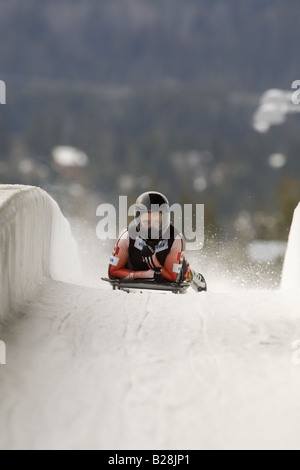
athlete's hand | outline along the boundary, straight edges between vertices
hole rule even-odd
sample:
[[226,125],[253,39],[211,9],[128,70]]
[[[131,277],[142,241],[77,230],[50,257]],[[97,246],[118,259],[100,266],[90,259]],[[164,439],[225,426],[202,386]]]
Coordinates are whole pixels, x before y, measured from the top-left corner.
[[162,283],[163,281],[162,272],[162,268],[156,268],[154,272],[154,281],[157,283]]
[[157,269],[153,260],[153,256],[155,255],[155,249],[148,245],[145,245],[141,251],[141,255],[144,263],[146,263],[149,268],[153,270]]

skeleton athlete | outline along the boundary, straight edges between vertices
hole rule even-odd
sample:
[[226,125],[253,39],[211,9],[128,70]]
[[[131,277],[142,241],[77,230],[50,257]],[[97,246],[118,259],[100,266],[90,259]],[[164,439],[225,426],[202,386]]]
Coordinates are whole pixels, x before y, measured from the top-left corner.
[[167,198],[161,193],[151,191],[143,194],[136,200],[133,222],[121,234],[117,242],[110,260],[109,269],[109,278],[113,280],[120,279],[124,281],[139,280],[143,281],[179,283],[188,282],[196,284],[198,291],[207,291],[206,281],[202,275],[192,270],[184,255],[185,247],[185,241],[183,236],[170,222],[170,206]]

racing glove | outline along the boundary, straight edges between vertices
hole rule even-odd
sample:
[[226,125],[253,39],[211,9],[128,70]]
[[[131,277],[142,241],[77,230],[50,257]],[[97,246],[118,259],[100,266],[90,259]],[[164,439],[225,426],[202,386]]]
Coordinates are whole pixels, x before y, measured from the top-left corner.
[[146,263],[149,268],[149,269],[154,270],[156,269],[156,267],[153,260],[153,256],[155,255],[155,249],[148,245],[145,245],[141,251],[141,255],[144,263]]

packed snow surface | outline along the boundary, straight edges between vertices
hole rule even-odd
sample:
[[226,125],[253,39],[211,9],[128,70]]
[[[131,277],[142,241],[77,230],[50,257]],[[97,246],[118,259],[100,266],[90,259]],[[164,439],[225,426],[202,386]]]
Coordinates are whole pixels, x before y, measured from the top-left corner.
[[[294,283],[288,287],[289,263],[285,265],[284,290],[231,289],[226,282],[207,272],[210,290],[207,294],[197,294],[192,290],[184,295],[149,292],[129,294],[111,291],[110,286],[100,281],[100,275],[106,275],[107,255],[93,261],[99,268],[99,277],[90,282],[87,278],[70,280],[78,260],[71,236],[59,209],[46,194],[39,190],[23,188],[21,192],[11,193],[10,199],[0,190],[0,196],[14,213],[21,211],[21,215],[14,219],[17,227],[11,225],[12,218],[1,218],[1,270],[4,265],[3,254],[18,246],[18,225],[28,230],[21,249],[15,255],[13,268],[19,265],[21,255],[24,271],[20,278],[22,283],[17,304],[19,314],[0,328],[0,337],[7,346],[7,364],[0,367],[1,398],[0,403],[0,449],[300,449],[300,341],[300,296]],[[31,267],[35,255],[31,242],[41,255],[44,266]],[[1,297],[9,284],[1,271]],[[26,271],[29,277],[28,296],[23,293]],[[54,240],[49,251],[49,227]],[[37,217],[41,204],[44,209],[44,217]],[[64,244],[69,236],[68,253]],[[25,247],[32,251],[27,257]],[[12,283],[11,288],[20,288]]]

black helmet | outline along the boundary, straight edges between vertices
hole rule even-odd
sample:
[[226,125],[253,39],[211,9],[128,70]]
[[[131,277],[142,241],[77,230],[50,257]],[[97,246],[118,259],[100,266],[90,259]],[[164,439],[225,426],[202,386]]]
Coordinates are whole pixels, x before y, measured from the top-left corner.
[[[170,205],[168,200],[163,194],[153,191],[149,191],[151,192],[146,192],[139,196],[134,207],[134,213],[135,219],[140,229],[142,237],[150,241],[162,239],[169,229],[170,225]],[[152,227],[143,230],[140,223],[140,217],[145,213],[158,213],[158,212],[162,214],[162,218],[159,230],[160,231],[156,230]]]

